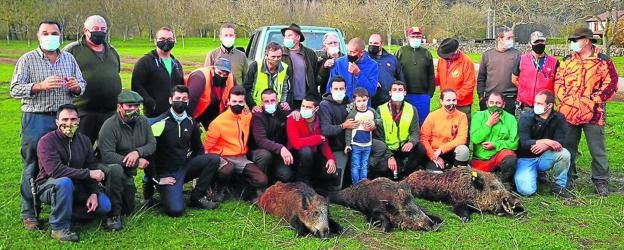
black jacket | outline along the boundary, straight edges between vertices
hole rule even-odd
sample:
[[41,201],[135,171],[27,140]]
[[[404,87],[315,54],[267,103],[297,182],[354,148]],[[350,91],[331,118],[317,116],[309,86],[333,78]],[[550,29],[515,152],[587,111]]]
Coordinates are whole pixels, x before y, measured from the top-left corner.
[[144,99],[144,112],[145,116],[152,118],[157,116],[168,110],[170,106],[168,100],[172,87],[176,85],[184,85],[184,78],[182,64],[171,55],[174,64],[172,72],[170,76],[159,57],[155,49],[145,55],[135,64],[132,76],[131,86],[132,90],[140,94]]
[[[330,68],[325,68],[324,65],[325,63],[329,58],[326,52],[322,52],[324,53],[318,58],[317,69],[317,85],[320,86],[320,94],[323,95],[326,93],[327,83],[328,83],[331,70],[331,66]],[[339,53],[340,57],[344,55],[340,51]]]
[[323,100],[320,104],[319,112],[321,133],[326,137],[333,152],[334,151],[343,151],[345,147],[345,130],[340,126],[346,119],[353,106],[348,99],[348,97],[345,97],[342,103],[337,103],[332,97],[331,93],[328,93],[323,96]]
[[156,142],[156,150],[153,155],[154,165],[146,169],[151,170],[150,176],[155,177],[167,177],[181,168],[187,161],[195,156],[205,154],[201,139],[201,133],[198,124],[193,118],[189,117],[185,119],[179,124],[173,117],[169,109],[152,121],[152,128]]
[[280,154],[281,148],[287,145],[286,126],[286,121],[288,113],[283,112],[278,104],[278,107],[274,114],[269,114],[265,112],[261,112],[253,113],[253,117],[251,123],[251,133],[253,140],[248,141],[251,143],[250,148],[255,149],[259,148],[268,150],[275,154]]
[[[308,48],[300,44],[300,53],[303,53],[304,58],[306,65],[306,94],[314,94],[320,96],[318,91],[317,84],[317,68],[318,58],[314,50]],[[294,74],[294,70],[292,60],[289,53],[289,49],[283,46],[282,53],[282,61],[286,63],[293,73],[292,72],[291,84],[295,84]],[[294,91],[295,87],[291,86],[289,96],[293,96]],[[291,97],[289,100],[293,100]]]
[[565,143],[566,135],[568,131],[568,125],[563,115],[558,112],[553,112],[548,119],[545,120],[536,115],[532,112],[526,112],[520,119],[518,127],[519,129],[519,147],[517,151],[519,158],[534,158],[539,156],[531,153],[531,146],[535,144],[538,139],[550,139],[558,142],[563,145]]

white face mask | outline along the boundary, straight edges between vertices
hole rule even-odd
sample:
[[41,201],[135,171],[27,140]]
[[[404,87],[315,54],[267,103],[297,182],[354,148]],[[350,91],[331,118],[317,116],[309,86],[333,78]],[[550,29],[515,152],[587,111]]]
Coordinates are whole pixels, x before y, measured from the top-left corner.
[[228,48],[232,47],[233,46],[235,42],[235,38],[233,37],[226,37],[221,39],[223,46],[224,46]]
[[331,92],[332,96],[332,99],[339,102],[344,100],[346,93],[345,91],[333,91]]
[[534,105],[534,113],[537,115],[541,115],[545,113],[546,111],[546,107],[544,106],[538,105]]
[[277,104],[265,104],[264,107],[265,112],[269,113],[267,114],[272,114],[276,112],[277,108]]
[[410,46],[413,48],[418,48],[420,47],[422,43],[422,39],[420,38],[410,38],[409,41]]
[[39,38],[40,46],[43,50],[50,51],[56,51],[60,46],[60,36],[56,35],[48,35],[46,36],[42,36]]
[[514,47],[514,41],[512,40],[508,40],[504,42],[504,45],[505,49],[510,49]]
[[405,93],[403,92],[392,92],[391,95],[391,100],[395,102],[401,102],[403,101],[405,97]]
[[327,48],[327,53],[330,57],[331,56],[338,54],[339,52],[340,51],[338,47],[337,47],[332,46]]

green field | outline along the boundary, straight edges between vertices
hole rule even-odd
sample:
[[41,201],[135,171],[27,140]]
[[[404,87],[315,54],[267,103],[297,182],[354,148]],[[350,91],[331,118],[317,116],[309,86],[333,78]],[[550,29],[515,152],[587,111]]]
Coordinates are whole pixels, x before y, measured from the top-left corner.
[[[326,241],[310,237],[296,238],[287,223],[264,214],[251,204],[243,202],[227,202],[215,211],[200,211],[191,209],[183,218],[167,218],[156,209],[139,211],[124,220],[125,228],[120,232],[106,232],[98,221],[73,227],[81,234],[81,242],[77,244],[61,244],[49,237],[49,230],[33,232],[23,230],[19,216],[20,203],[19,182],[22,167],[19,149],[20,109],[19,101],[8,96],[8,83],[12,75],[13,65],[6,62],[0,64],[0,119],[0,168],[4,173],[0,177],[0,249],[96,248],[113,249],[139,248],[144,249],[178,249],[182,248],[231,249],[262,249],[285,248],[310,249],[356,249],[363,248],[386,249],[438,249],[442,248],[463,249],[554,249],[591,248],[623,249],[624,211],[624,159],[618,153],[624,145],[624,103],[609,102],[607,118],[607,149],[613,177],[610,186],[612,194],[604,200],[596,195],[589,180],[591,158],[584,142],[580,143],[582,154],[579,158],[579,169],[581,176],[578,187],[573,191],[578,197],[574,202],[565,202],[552,197],[548,187],[541,187],[538,195],[522,199],[528,214],[519,218],[505,218],[487,214],[475,214],[470,223],[462,223],[450,210],[448,205],[418,199],[418,204],[444,219],[444,223],[438,232],[422,232],[400,231],[385,233],[368,225],[361,214],[337,205],[331,205],[332,217],[347,229],[346,233]],[[173,52],[185,65],[198,65],[202,63],[207,52],[219,44],[211,39],[195,39],[186,40],[186,49],[177,44]],[[112,41],[124,59],[135,59],[152,49],[149,41]],[[13,42],[7,45],[3,40],[0,44],[0,58],[17,58],[28,49],[23,42]],[[122,75],[126,89],[130,84],[131,64],[124,64]],[[49,215],[49,207],[45,207],[41,217],[46,221]],[[434,101],[433,109],[440,106]],[[615,58],[620,62],[624,62],[623,58]],[[135,180],[138,185],[140,176]]]

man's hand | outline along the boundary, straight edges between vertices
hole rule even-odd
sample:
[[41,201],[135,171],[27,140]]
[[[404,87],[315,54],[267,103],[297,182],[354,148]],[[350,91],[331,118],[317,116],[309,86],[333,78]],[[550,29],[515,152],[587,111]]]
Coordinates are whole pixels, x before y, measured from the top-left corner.
[[291,110],[291,109],[288,103],[286,102],[282,102],[280,105],[283,111],[287,111]]
[[97,209],[98,205],[98,199],[97,194],[93,193],[88,198],[86,204],[87,209],[87,213],[89,213],[93,212]]
[[104,172],[98,169],[94,170],[90,170],[89,173],[89,177],[94,180],[98,182],[100,182],[104,180],[105,179],[105,175]]
[[255,113],[262,112],[262,108],[259,106],[254,106],[252,109],[252,113]]
[[345,155],[346,155],[352,150],[350,146],[346,146],[344,150]]
[[47,77],[44,81],[38,83],[38,88],[40,91],[44,91],[63,87],[65,83],[65,80],[59,76],[53,75],[55,76],[51,76]]
[[500,118],[500,114],[496,112],[495,112],[493,113],[492,113],[486,123],[486,124],[488,127],[492,127],[497,123],[499,122]]
[[538,155],[546,151],[550,148],[547,144],[543,143],[537,143],[532,146],[531,147],[531,152],[534,154]]
[[327,170],[327,174],[332,174],[336,172],[336,165],[335,161],[330,159],[330,160],[327,161],[326,166]]
[[359,126],[359,122],[355,121],[353,118],[349,118],[351,119],[347,119],[344,123],[343,121],[342,125],[341,125],[343,129],[355,129]]
[[387,161],[388,165],[388,169],[393,172],[397,170],[397,163],[394,157],[390,157]]
[[321,135],[320,135],[322,142],[326,142],[326,140],[327,140],[325,136]]
[[349,62],[348,71],[350,73],[357,76],[358,75],[360,74],[360,70],[358,66],[354,63],[353,62]]
[[433,161],[436,166],[441,169],[445,169],[445,163],[443,159],[444,158],[439,157],[433,160]]
[[287,166],[292,165],[294,161],[291,153],[286,147],[282,147],[280,151],[280,154],[283,160],[285,165]]
[[435,151],[434,152],[432,160],[435,160],[439,158],[439,157],[442,153],[440,149],[438,149]]
[[335,60],[333,59],[327,59],[323,66],[325,67],[323,68],[329,68],[333,67],[333,66],[335,62]]
[[482,147],[486,150],[493,150],[494,148],[494,142],[484,142],[480,144],[482,145]]
[[149,163],[150,162],[145,159],[141,158],[139,158],[138,168],[141,169],[146,169],[148,167]]
[[288,115],[288,117],[292,117],[295,121],[299,121],[301,118],[301,113],[297,110],[293,111]]
[[65,87],[69,89],[72,92],[76,94],[79,94],[81,91],[80,85],[78,83],[75,77],[65,77]]
[[413,149],[414,145],[412,142],[408,142],[401,147],[401,151],[407,153],[411,151]]
[[549,139],[542,139],[543,143],[547,145],[554,151],[560,152],[563,147],[559,142]]
[[139,158],[140,157],[138,151],[134,150],[126,155],[122,161],[125,165],[125,167],[134,167],[136,163],[136,162]]
[[174,177],[163,177],[165,178],[160,178],[158,184],[161,185],[173,185],[177,182],[176,181]]

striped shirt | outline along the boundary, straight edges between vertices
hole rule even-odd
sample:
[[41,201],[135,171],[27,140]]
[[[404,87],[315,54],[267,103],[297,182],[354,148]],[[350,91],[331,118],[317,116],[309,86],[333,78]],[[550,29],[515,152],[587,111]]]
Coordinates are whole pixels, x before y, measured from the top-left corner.
[[11,96],[21,100],[23,112],[56,112],[59,106],[72,103],[72,98],[77,95],[71,92],[68,88],[64,87],[42,91],[37,93],[32,92],[33,85],[43,81],[48,77],[52,76],[69,77],[74,77],[80,86],[81,91],[80,96],[84,93],[86,83],[82,75],[78,65],[74,58],[70,53],[62,51],[58,51],[59,55],[55,63],[51,62],[40,48],[38,48],[21,56],[16,64],[10,86],[10,92]]

